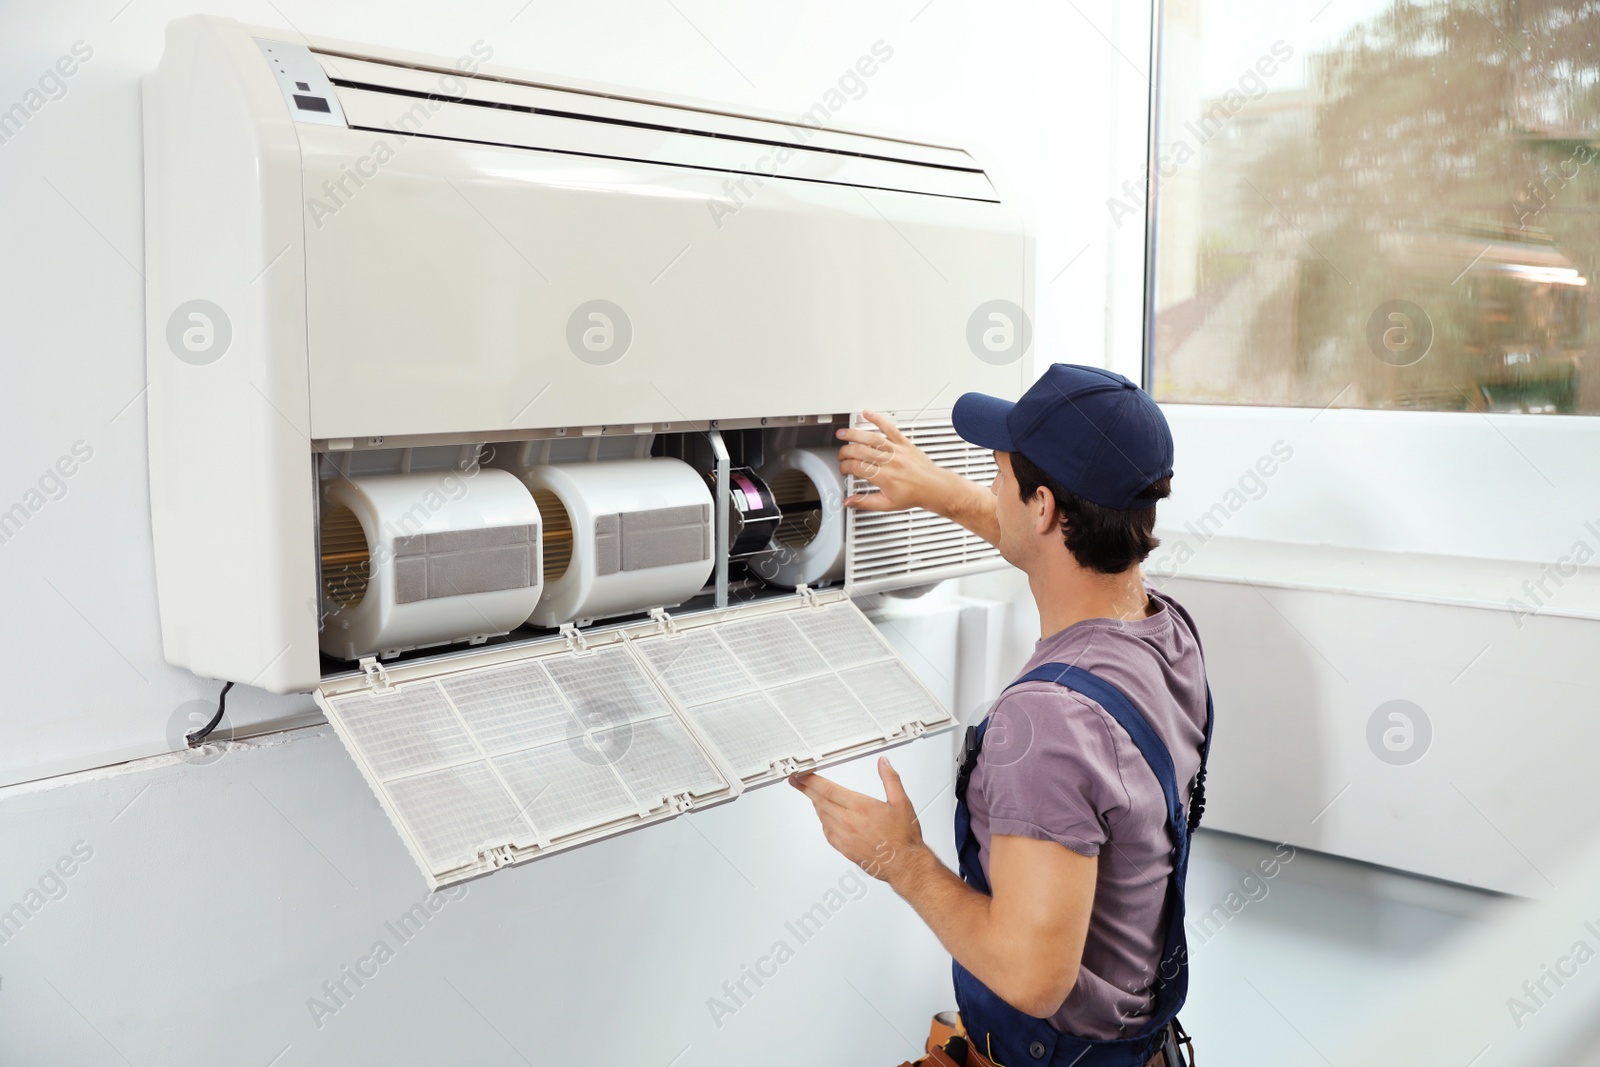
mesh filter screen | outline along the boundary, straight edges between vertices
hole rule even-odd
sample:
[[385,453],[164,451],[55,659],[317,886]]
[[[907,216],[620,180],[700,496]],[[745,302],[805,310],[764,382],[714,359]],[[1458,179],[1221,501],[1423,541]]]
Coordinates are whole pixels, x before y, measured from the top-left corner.
[[809,748],[765,694],[750,693],[697,706],[690,711],[691,717],[707,733],[738,775],[747,778],[766,772],[775,761],[786,759],[804,759],[811,755]]
[[435,683],[429,682],[374,696],[356,694],[338,699],[334,704],[349,734],[381,780],[469,760],[479,755],[473,741]]
[[697,745],[628,648],[613,645],[581,656],[554,655],[428,679],[375,695],[362,692],[331,698],[324,705],[342,736],[368,768],[368,776],[436,879],[478,861],[481,853],[510,843],[522,847],[662,811],[666,797],[682,794],[702,796],[729,789],[729,783]]
[[856,697],[880,725],[892,731],[905,724],[919,722],[930,725],[944,719],[946,714],[943,708],[931,702],[903,664],[895,659],[842,672],[841,677]]
[[493,754],[542,745],[571,736],[576,726],[574,710],[564,701],[543,667],[538,662],[525,662],[502,668],[447,677],[441,680],[442,688],[487,752]]
[[842,602],[684,627],[675,634],[637,634],[578,653],[547,648],[519,661],[470,667],[377,693],[322,694],[321,703],[431,876],[440,884],[490,868],[489,850],[562,842],[578,835],[607,834],[679,811],[672,797],[717,798],[736,788],[729,774],[748,780],[768,777],[785,761],[807,762],[906,736],[908,726],[942,724],[949,716],[852,605]]
[[668,795],[681,792],[703,795],[717,790],[725,784],[721,776],[694,743],[688,732],[674,715],[663,716],[631,724],[630,734],[614,765],[630,791],[651,807]]
[[613,647],[596,651],[583,657],[551,657],[546,666],[568,705],[572,708],[585,730],[667,714],[670,710],[646,675],[623,647]]
[[662,678],[679,702],[688,707],[758,688],[716,635],[708,631],[698,631],[676,640],[661,640],[642,643],[640,647],[652,669]]
[[530,840],[529,828],[518,808],[485,763],[477,762],[399,779],[388,784],[387,791],[398,814],[409,828],[421,852],[434,871],[449,870],[473,861],[481,847],[491,847],[514,839]]
[[848,604],[840,603],[818,610],[795,613],[793,623],[833,669],[842,669],[889,658],[893,655],[870,622]]
[[769,691],[769,695],[778,708],[804,739],[820,752],[832,751],[888,733],[873,718],[840,679],[831,674],[825,677],[778,687]]
[[722,639],[754,678],[764,687],[830,673],[828,665],[812,646],[802,638],[792,622],[784,616],[774,615],[728,622],[718,628]]
[[675,637],[649,637],[634,642],[637,649],[742,778],[762,774],[781,759],[819,758],[866,741],[891,736],[910,723],[941,723],[947,713],[914,679],[867,619],[850,603],[843,601],[828,606],[729,621]]
[[636,813],[639,806],[609,763],[574,757],[581,755],[562,742],[497,758],[494,762],[516,800],[536,826],[553,838],[599,825]]

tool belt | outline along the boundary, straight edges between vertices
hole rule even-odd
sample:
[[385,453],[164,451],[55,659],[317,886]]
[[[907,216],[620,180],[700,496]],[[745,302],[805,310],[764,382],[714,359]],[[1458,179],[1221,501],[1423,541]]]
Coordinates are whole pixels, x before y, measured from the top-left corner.
[[[915,1062],[905,1061],[899,1067],[1001,1067],[969,1043],[958,1013],[947,1011],[933,1015],[925,1048],[926,1055]],[[1169,1026],[1162,1047],[1148,1062],[1146,1067],[1194,1067],[1193,1041],[1175,1019]]]

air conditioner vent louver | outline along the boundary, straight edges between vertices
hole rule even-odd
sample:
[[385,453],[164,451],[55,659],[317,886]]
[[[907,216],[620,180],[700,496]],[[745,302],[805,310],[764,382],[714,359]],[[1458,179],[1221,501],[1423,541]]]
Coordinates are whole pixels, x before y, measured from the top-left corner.
[[774,121],[721,114],[464,73],[445,73],[316,51],[350,128],[590,157],[714,171],[989,202],[999,202],[991,181],[966,152],[954,149],[891,140]]
[[[919,508],[900,511],[872,512],[852,509],[848,516],[846,558],[846,585],[854,595],[918,585],[1003,566],[998,549],[956,523]],[[906,437],[940,466],[986,486],[998,471],[991,451],[966,442],[955,433],[947,412],[895,420]],[[877,490],[864,480],[851,477],[848,488],[851,493],[874,494]]]

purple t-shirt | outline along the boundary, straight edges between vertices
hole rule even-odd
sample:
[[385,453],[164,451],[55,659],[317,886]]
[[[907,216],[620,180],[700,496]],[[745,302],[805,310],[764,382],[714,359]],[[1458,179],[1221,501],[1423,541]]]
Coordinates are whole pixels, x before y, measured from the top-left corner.
[[[1052,682],[1029,682],[1008,689],[996,703],[967,793],[972,830],[980,847],[980,862],[987,877],[991,834],[1055,841],[1080,854],[1099,857],[1096,890],[1078,980],[1064,1005],[1048,1020],[1057,1029],[1097,1041],[1132,1035],[1148,1022],[1167,921],[1164,904],[1173,859],[1164,798],[1156,776],[1126,732],[1098,703]],[[1137,620],[1088,619],[1040,640],[1022,673],[1048,662],[1063,662],[1088,670],[1120,689],[1142,713],[1170,751],[1185,804],[1200,763],[1206,712],[1205,674],[1199,642],[1188,614],[1172,599],[1147,588],[1155,613]]]

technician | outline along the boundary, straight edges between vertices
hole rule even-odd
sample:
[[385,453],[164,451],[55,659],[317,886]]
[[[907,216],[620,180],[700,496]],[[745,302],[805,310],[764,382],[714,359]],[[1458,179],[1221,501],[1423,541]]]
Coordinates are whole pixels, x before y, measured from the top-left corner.
[[1043,635],[1022,672],[969,734],[956,788],[957,876],[924,844],[914,805],[886,757],[878,762],[886,803],[810,773],[790,780],[813,802],[828,843],[908,901],[953,956],[958,1019],[953,1037],[930,1036],[925,1064],[1081,1067],[1178,1067],[1185,1036],[1175,1021],[1188,989],[1183,890],[1190,836],[1200,814],[1211,717],[1204,663],[1195,624],[1178,602],[1144,584],[1141,563],[1155,547],[1155,504],[1170,493],[1174,444],[1163,414],[1147,394],[1117,373],[1056,363],[1015,403],[972,392],[957,400],[952,421],[961,438],[994,451],[999,472],[988,490],[936,465],[883,416],[866,413],[877,429],[841,429],[841,470],[868,480],[880,492],[850,497],[846,505],[870,511],[922,507],[954,520],[993,544],[1028,577]]

